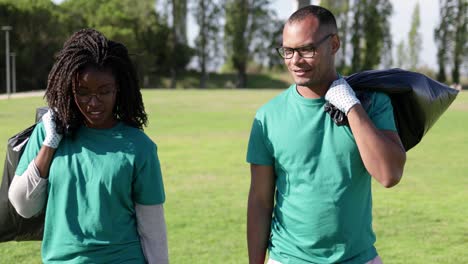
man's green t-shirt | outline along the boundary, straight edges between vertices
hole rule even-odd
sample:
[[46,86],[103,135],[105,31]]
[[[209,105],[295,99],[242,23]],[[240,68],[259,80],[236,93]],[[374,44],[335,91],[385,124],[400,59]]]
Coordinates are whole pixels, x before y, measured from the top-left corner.
[[[64,137],[55,154],[50,167],[44,236],[42,246],[42,258],[44,263],[144,263],[145,261],[137,231],[135,211],[135,203],[146,205],[160,204],[164,202],[165,196],[157,150],[157,146],[139,129],[128,126],[119,122],[115,127],[108,129],[93,129],[82,126],[77,132],[75,138]],[[43,124],[39,123],[31,136],[17,168],[16,175],[21,175],[26,169],[31,160],[35,158],[42,144],[45,134]]]
[[[374,246],[375,238],[372,228],[372,211],[371,178],[362,161],[354,138],[349,126],[337,126],[328,114],[324,112],[325,98],[308,99],[299,95],[294,84],[258,110],[253,123],[248,147],[247,158],[248,163],[274,166],[276,181],[275,206],[272,218],[269,257],[284,264],[291,263],[352,263],[361,264],[375,257],[377,253]],[[370,96],[371,103],[367,110],[369,116],[378,129],[396,131],[391,103],[387,95],[373,92]]]

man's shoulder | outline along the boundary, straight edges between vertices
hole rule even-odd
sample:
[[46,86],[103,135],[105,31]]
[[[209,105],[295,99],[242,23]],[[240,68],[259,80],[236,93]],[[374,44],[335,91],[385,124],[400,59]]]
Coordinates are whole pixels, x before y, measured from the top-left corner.
[[371,106],[379,106],[391,103],[390,97],[385,93],[381,92],[371,91],[359,91],[355,93],[357,94],[356,95],[360,101],[364,109],[369,110]]
[[290,92],[294,85],[291,85],[291,86],[277,95],[271,99],[257,110],[257,115],[268,115],[274,113],[278,111],[282,111],[283,108],[287,106],[287,102]]

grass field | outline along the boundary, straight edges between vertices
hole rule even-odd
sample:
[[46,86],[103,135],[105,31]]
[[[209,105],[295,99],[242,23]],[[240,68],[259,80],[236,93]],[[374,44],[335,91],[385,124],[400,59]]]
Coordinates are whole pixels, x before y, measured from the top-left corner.
[[[249,168],[245,160],[246,146],[252,119],[256,109],[280,90],[175,90],[144,90],[144,101],[151,121],[145,131],[158,144],[167,195],[167,201],[165,205],[171,263],[247,263],[247,255],[245,235],[246,201],[249,187]],[[468,263],[468,92],[461,93],[450,108],[439,120],[418,146],[408,152],[407,164],[402,182],[394,188],[386,189],[374,183],[373,187],[374,203],[374,225],[377,236],[377,248],[386,264],[399,263],[425,264],[430,263]],[[2,169],[6,142],[10,136],[32,124],[36,107],[44,105],[41,97],[0,100],[0,156]],[[0,263],[40,263],[40,242],[9,242],[0,244]]]

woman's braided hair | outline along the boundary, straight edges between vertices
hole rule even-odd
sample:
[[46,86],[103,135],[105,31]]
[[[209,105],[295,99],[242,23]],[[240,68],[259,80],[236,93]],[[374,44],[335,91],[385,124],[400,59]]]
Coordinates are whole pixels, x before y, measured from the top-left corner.
[[102,70],[107,69],[111,70],[118,86],[118,90],[114,110],[114,114],[116,118],[130,126],[141,129],[147,125],[147,116],[144,107],[136,73],[133,65],[129,57],[127,49],[123,44],[106,39],[104,35],[98,31],[93,29],[82,29],[71,36],[64,44],[62,50],[57,53],[55,57],[56,60],[49,74],[45,97],[50,108],[55,110],[56,114],[56,124],[60,133],[71,134],[83,123],[84,118],[75,103],[73,91],[77,85],[78,74],[85,68],[89,66],[95,67]]

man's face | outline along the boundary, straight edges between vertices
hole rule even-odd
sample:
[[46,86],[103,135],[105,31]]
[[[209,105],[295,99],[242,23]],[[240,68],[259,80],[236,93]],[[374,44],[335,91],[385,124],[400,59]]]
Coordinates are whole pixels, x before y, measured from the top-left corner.
[[288,59],[284,59],[286,65],[294,80],[297,85],[309,88],[313,88],[328,81],[328,78],[335,72],[334,65],[334,55],[338,49],[335,45],[340,45],[336,43],[337,39],[336,35],[332,34],[325,29],[319,30],[319,23],[317,17],[308,17],[306,19],[286,24],[283,31],[283,48],[291,48],[298,49],[310,55],[310,47],[315,47],[315,55],[311,58],[305,58],[300,56],[299,52],[295,49],[292,58]]

